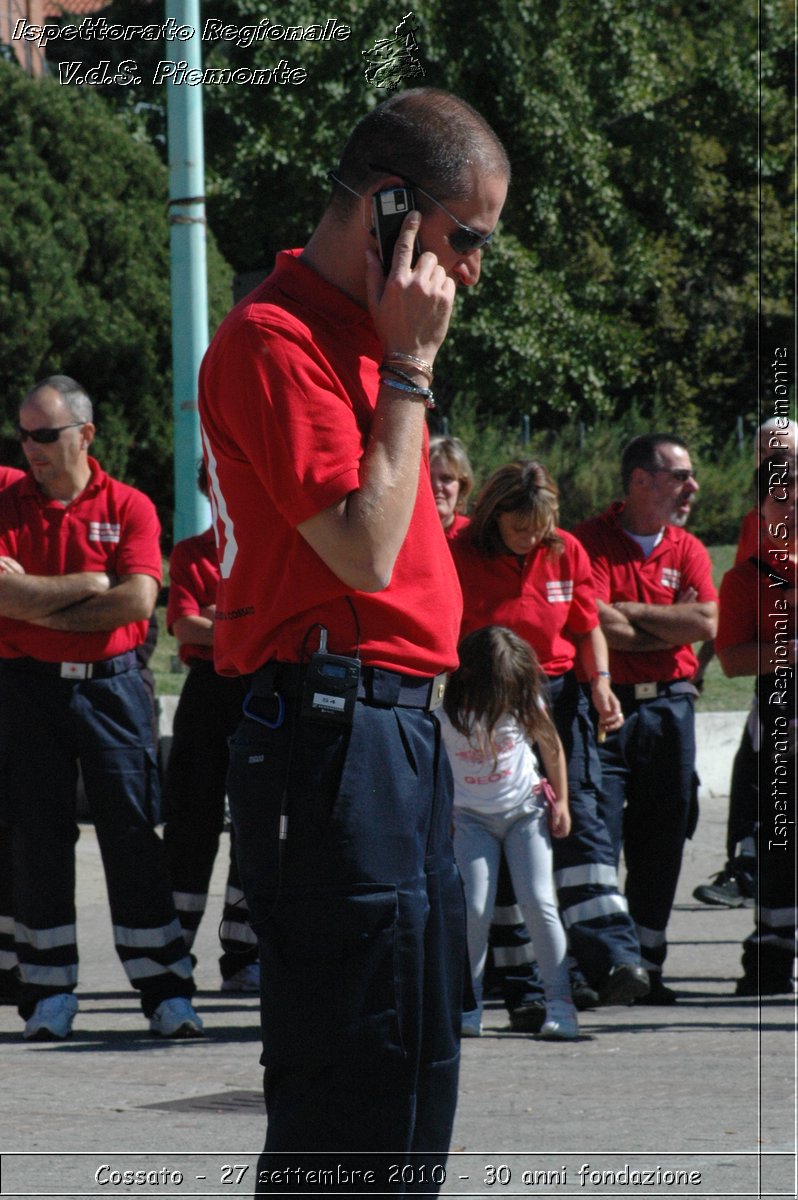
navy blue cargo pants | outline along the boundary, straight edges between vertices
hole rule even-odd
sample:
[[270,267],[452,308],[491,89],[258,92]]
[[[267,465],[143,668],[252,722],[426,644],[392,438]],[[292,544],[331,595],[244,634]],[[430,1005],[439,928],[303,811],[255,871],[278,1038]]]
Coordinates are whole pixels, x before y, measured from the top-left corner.
[[5,814],[12,825],[13,899],[16,950],[23,987],[18,1011],[27,1019],[41,998],[75,990],[78,976],[75,901],[76,792],[79,761],[89,808],[95,826],[107,882],[115,946],[131,984],[139,991],[144,1014],[149,1017],[163,999],[194,994],[191,965],[173,904],[162,844],[153,826],[159,800],[151,705],[132,652],[101,664],[104,674],[85,679],[60,679],[56,664],[37,664],[31,660],[5,660],[0,666],[0,717],[5,727]]
[[622,704],[625,722],[621,729],[610,734],[598,749],[601,762],[604,815],[618,862],[622,845],[627,872],[625,891],[630,913],[636,925],[642,953],[642,966],[660,972],[667,954],[666,930],[680,873],[685,839],[693,833],[697,817],[697,779],[695,775],[695,743],[694,690],[686,683],[650,685],[659,691],[649,698],[636,697],[634,685],[614,685],[614,690]]
[[422,709],[391,704],[393,673],[374,671],[368,702],[357,701],[351,728],[302,720],[297,699],[268,666],[254,676],[247,716],[230,742],[229,791],[242,883],[261,951],[264,1088],[268,1123],[258,1191],[269,1192],[269,1172],[290,1168],[294,1173],[282,1186],[313,1193],[303,1172],[330,1165],[373,1170],[377,1192],[435,1192],[451,1136],[459,1069],[459,1034],[466,958],[463,895],[451,848],[451,774],[435,716]]

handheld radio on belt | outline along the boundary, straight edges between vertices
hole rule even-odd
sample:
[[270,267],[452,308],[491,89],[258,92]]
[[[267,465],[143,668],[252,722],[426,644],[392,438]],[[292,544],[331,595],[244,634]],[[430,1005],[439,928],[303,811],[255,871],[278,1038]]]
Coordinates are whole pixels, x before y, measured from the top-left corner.
[[328,630],[322,626],[319,641],[319,650],[311,655],[304,680],[300,713],[301,719],[344,725],[352,725],[360,673],[361,664],[360,659],[326,653]]

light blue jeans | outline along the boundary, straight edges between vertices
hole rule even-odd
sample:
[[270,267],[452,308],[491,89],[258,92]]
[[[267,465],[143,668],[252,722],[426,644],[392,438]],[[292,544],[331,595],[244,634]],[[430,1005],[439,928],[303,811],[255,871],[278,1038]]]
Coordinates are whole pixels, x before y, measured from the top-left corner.
[[488,814],[458,807],[454,808],[454,848],[456,861],[464,884],[467,914],[467,940],[477,1012],[481,1013],[483,979],[487,954],[488,936],[495,900],[501,849],[503,845],[518,903],[531,936],[543,978],[546,1001],[569,999],[571,995],[566,957],[566,937],[559,915],[552,878],[552,854],[545,805],[534,796],[513,811]]

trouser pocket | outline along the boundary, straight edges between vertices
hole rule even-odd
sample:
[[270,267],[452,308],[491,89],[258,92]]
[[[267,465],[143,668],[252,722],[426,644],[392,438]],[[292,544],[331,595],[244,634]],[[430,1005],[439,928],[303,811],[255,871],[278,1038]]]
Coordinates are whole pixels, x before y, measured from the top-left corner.
[[282,895],[267,919],[254,925],[259,938],[262,978],[263,1066],[274,1067],[312,1063],[318,1067],[344,1060],[375,1059],[382,1053],[401,1054],[395,980],[395,947],[398,907],[396,888],[365,885],[338,892],[329,890]]

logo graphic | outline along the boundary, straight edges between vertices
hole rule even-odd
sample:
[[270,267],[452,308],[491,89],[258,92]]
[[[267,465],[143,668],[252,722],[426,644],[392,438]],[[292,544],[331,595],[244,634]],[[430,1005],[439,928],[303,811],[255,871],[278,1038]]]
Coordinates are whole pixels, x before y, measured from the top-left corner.
[[119,543],[121,531],[121,526],[117,524],[98,522],[89,522],[89,540],[94,541],[110,543]]
[[365,77],[368,83],[375,87],[395,90],[402,80],[425,75],[416,53],[420,48],[415,36],[418,29],[415,17],[411,10],[396,27],[392,37],[376,39],[372,48],[361,51],[368,64],[365,71]]
[[672,589],[678,591],[680,587],[681,577],[681,571],[675,568],[663,568],[661,580],[662,585]]
[[546,590],[549,603],[569,603],[573,600],[574,588],[573,580],[556,580],[554,581],[546,581]]

